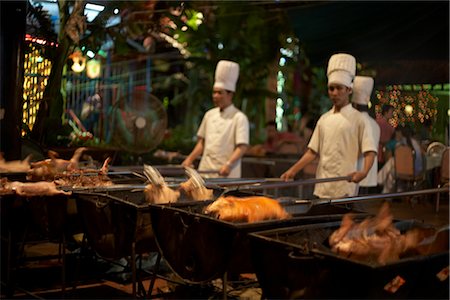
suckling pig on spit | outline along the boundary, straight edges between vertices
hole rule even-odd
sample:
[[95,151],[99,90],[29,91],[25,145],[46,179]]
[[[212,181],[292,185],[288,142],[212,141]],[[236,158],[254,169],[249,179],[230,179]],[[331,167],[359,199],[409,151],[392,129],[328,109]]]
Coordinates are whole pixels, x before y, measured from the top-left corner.
[[1,193],[6,194],[15,193],[21,196],[31,197],[32,196],[42,196],[65,195],[71,195],[71,192],[66,192],[62,190],[58,190],[55,183],[53,182],[39,181],[41,182],[27,182],[25,183],[17,181],[12,182],[4,181],[2,179],[2,184]]
[[378,213],[375,217],[369,217],[359,223],[355,222],[351,214],[347,214],[343,217],[340,228],[333,232],[329,237],[329,243],[333,251],[345,257],[352,258],[356,260],[371,262],[376,262],[382,265],[398,260],[403,253],[416,247],[424,237],[419,230],[410,230],[403,234],[392,223],[393,217],[389,210],[389,205],[386,201],[381,207]]
[[144,165],[144,174],[147,178],[151,184],[146,185],[144,191],[145,199],[150,203],[157,204],[177,202],[180,196],[180,192],[172,189],[168,187],[163,177],[158,170],[148,165]]
[[48,154],[50,158],[37,162],[31,163],[31,170],[28,171],[27,179],[35,181],[40,180],[53,180],[56,175],[67,171],[70,172],[78,169],[79,160],[82,154],[88,148],[82,147],[75,150],[74,154],[70,160],[68,160],[57,158],[59,154],[53,151],[49,151]]
[[284,209],[277,200],[262,196],[239,197],[231,196],[222,196],[206,207],[203,213],[211,215],[221,220],[233,222],[246,222],[250,223],[255,222],[272,219],[285,219],[290,216]]
[[7,161],[4,158],[2,153],[0,153],[0,172],[28,172],[30,169],[30,161],[31,155],[28,155],[22,162],[21,160]]

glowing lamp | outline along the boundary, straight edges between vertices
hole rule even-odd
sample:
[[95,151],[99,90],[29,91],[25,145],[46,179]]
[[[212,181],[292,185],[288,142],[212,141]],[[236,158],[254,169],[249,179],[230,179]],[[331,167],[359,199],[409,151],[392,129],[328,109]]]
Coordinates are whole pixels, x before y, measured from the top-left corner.
[[68,57],[73,60],[73,64],[71,68],[74,72],[78,73],[82,72],[85,68],[86,64],[86,58],[83,56],[81,51],[80,50],[76,50]]
[[101,65],[100,60],[94,59],[92,59],[87,62],[86,72],[88,77],[92,79],[97,78],[100,76],[101,70]]
[[404,109],[406,114],[408,115],[412,115],[413,111],[413,107],[412,106],[408,104],[409,105],[406,105]]

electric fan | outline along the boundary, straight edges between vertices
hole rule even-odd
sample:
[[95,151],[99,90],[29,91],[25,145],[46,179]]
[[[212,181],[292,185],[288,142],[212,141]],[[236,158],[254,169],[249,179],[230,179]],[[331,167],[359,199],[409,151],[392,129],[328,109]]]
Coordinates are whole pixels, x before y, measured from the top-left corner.
[[137,90],[132,93],[119,98],[113,107],[111,113],[112,118],[110,131],[111,137],[110,142],[111,144],[129,152],[140,154],[148,152],[152,150],[160,144],[164,136],[167,126],[167,114],[160,100],[153,95],[145,91]]

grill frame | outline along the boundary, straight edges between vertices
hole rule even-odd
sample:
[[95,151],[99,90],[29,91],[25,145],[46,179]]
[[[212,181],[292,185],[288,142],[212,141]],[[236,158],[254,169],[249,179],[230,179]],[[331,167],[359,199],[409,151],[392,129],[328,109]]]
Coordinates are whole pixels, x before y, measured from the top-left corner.
[[[314,236],[314,231],[320,229],[326,229],[327,233],[322,236],[327,236],[340,226],[340,222],[330,222],[326,223],[298,226],[250,233],[249,238],[254,255],[252,256],[256,275],[266,298],[292,299],[293,298],[374,299],[447,298],[449,289],[448,280],[440,282],[435,275],[449,264],[449,251],[421,256],[406,257],[394,262],[383,265],[363,262],[339,256],[326,246],[327,242],[313,241],[307,238],[301,242],[292,240],[294,235]],[[403,232],[408,229],[415,227],[428,228],[433,226],[414,220],[397,220],[394,225]],[[407,282],[394,293],[390,293],[384,290],[384,286],[397,276],[401,276]],[[269,264],[276,260],[278,264]]]
[[[251,259],[252,254],[247,236],[248,233],[264,230],[313,223],[328,222],[341,219],[345,213],[352,212],[362,216],[367,216],[369,214],[352,210],[343,206],[328,204],[313,207],[305,214],[293,215],[291,219],[281,220],[268,220],[252,223],[234,223],[220,220],[202,213],[203,209],[213,201],[205,201],[187,205],[178,203],[165,205],[150,205],[150,210],[153,230],[158,248],[172,270],[176,274],[186,282],[192,284],[201,284],[223,276],[225,272],[231,276],[243,273],[253,273],[253,267]],[[299,204],[290,203],[283,205],[287,211],[294,211]],[[256,195],[235,190],[234,196],[243,196]]]

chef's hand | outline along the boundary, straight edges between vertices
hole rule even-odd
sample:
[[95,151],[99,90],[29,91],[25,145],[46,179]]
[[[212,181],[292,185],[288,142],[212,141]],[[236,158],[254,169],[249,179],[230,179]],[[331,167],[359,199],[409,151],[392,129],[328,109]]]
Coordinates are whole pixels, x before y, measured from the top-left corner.
[[192,162],[190,160],[186,159],[181,163],[181,166],[185,167],[189,167],[193,168],[194,166]]
[[231,168],[229,164],[224,164],[226,165],[223,165],[219,171],[219,175],[225,177],[229,175],[231,171]]
[[351,182],[358,183],[364,179],[367,175],[366,173],[362,172],[352,172],[354,173],[350,173],[348,176],[352,177],[351,178],[349,181]]
[[294,178],[296,174],[296,172],[292,171],[293,170],[289,169],[281,175],[280,178],[286,180],[284,181],[288,181],[294,179]]

